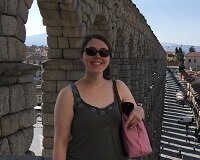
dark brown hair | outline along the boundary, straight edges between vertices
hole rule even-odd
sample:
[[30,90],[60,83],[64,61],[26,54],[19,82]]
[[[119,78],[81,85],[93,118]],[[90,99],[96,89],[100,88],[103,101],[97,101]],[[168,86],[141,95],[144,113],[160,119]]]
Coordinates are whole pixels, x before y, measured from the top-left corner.
[[[89,41],[93,39],[98,39],[104,42],[108,47],[109,51],[113,52],[112,51],[112,47],[109,41],[104,37],[100,35],[96,34],[92,34],[90,35],[86,35],[84,38],[81,48],[81,56],[82,56],[85,50],[85,48]],[[111,78],[111,70],[110,63],[105,70],[104,69],[103,76],[104,78],[110,80]],[[110,55],[110,59],[112,56],[113,55]]]

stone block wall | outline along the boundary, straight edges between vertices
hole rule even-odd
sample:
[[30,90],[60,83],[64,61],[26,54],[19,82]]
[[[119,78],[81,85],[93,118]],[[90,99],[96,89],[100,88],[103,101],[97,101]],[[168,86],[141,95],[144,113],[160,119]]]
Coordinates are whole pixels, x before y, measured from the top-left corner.
[[165,81],[165,52],[150,28],[146,22],[145,18],[140,13],[136,6],[129,0],[125,0],[121,1],[117,0],[106,0],[102,1],[86,0],[60,0],[59,2],[54,0],[38,0],[38,4],[43,20],[44,25],[47,26],[48,42],[49,49],[48,56],[49,60],[44,64],[43,81],[42,85],[43,93],[43,107],[44,144],[43,155],[52,156],[53,138],[53,111],[55,102],[59,91],[65,86],[79,79],[84,74],[84,68],[79,59],[80,49],[82,41],[82,38],[85,34],[98,33],[107,37],[113,46],[112,71],[114,77],[123,80],[130,88],[137,102],[143,103],[147,118],[149,119],[149,126],[151,129],[152,136],[154,136],[154,149],[155,153],[152,157],[156,160],[159,150],[159,133],[159,129],[162,115],[156,116],[162,112],[164,91],[159,90],[164,88],[164,83],[159,83]]
[[25,24],[27,20],[28,16],[28,10],[31,6],[33,0],[1,0],[0,3],[0,103],[0,155],[24,155],[27,150],[29,150],[30,146],[32,142],[33,134],[33,124],[35,124],[35,118],[36,114],[34,108],[33,108],[36,104],[36,97],[35,86],[33,82],[33,76],[37,69],[37,67],[22,63],[25,59],[26,55],[26,47],[24,43],[26,36]]
[[[154,140],[153,143],[154,154],[147,159],[158,159],[160,133],[162,112],[164,97],[165,67],[165,52],[143,16],[135,5],[131,0],[106,0],[102,1],[88,0],[37,0],[41,15],[43,19],[43,23],[46,27],[48,36],[47,39],[49,49],[48,54],[48,61],[43,64],[44,68],[42,76],[43,103],[42,104],[43,117],[42,117],[44,141],[43,142],[43,155],[48,156],[52,156],[53,139],[53,127],[54,107],[57,96],[60,90],[67,85],[79,79],[84,73],[84,65],[79,61],[79,56],[82,38],[85,34],[98,33],[107,37],[111,43],[113,47],[112,69],[113,77],[121,79],[127,84],[134,96],[137,102],[143,103],[149,127]],[[31,6],[33,0],[1,0],[0,3],[0,63],[0,76],[0,99],[4,102],[1,103],[0,116],[1,125],[0,132],[0,139],[1,143],[0,150],[1,154],[23,154],[30,144],[33,135],[32,128],[34,117],[33,107],[35,104],[35,92],[32,77],[37,68],[33,66],[22,64],[25,58],[25,26],[28,16],[28,10]],[[19,136],[21,141],[15,137]],[[16,148],[19,143],[21,147]]]

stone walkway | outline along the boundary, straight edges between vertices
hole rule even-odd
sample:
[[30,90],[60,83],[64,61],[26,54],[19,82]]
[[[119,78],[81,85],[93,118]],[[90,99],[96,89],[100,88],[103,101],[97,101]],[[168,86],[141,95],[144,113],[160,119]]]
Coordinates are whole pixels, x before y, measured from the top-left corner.
[[187,136],[186,125],[181,124],[177,123],[177,120],[182,116],[193,116],[193,113],[190,107],[186,104],[178,104],[176,101],[176,93],[180,88],[180,83],[182,86],[181,88],[184,88],[184,82],[182,81],[181,80],[179,85],[170,72],[167,71],[166,77],[165,94],[164,111],[162,125],[161,145],[160,148],[160,160],[179,160],[183,159],[188,160],[199,160],[200,158],[200,144],[196,142],[196,138],[194,136],[194,130],[196,126],[195,122],[190,125],[188,129],[188,134]]
[[32,143],[29,150],[34,152],[36,156],[42,156],[43,142],[42,144],[43,140],[43,128],[42,121],[41,117],[37,117],[36,124],[34,126],[34,135]]

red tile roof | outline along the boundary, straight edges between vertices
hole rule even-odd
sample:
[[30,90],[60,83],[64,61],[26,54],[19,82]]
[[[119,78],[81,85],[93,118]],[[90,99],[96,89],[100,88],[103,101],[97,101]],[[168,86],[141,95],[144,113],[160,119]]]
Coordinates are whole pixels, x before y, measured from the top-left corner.
[[200,52],[190,52],[186,54],[185,53],[185,57],[200,57]]

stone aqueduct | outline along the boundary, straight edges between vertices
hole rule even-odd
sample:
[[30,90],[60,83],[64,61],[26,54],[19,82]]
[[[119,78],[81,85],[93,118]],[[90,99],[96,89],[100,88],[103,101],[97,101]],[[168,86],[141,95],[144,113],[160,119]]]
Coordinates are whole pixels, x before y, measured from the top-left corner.
[[[47,40],[49,49],[48,54],[48,61],[43,64],[44,68],[42,79],[43,102],[42,107],[43,117],[43,134],[44,138],[43,143],[43,156],[52,156],[53,134],[53,114],[54,106],[58,92],[65,86],[81,77],[83,73],[83,66],[79,59],[79,55],[82,38],[85,34],[94,33],[98,33],[105,36],[109,39],[113,46],[112,72],[114,77],[121,79],[128,85],[137,101],[143,103],[149,128],[153,138],[154,160],[158,155],[162,113],[164,94],[165,72],[165,52],[143,16],[134,4],[129,0],[37,0],[40,11],[48,36]],[[30,8],[33,0],[1,0],[0,5],[0,102],[0,155],[22,155],[29,149],[33,136],[33,125],[35,122],[35,112],[33,108],[36,104],[36,96],[35,87],[33,81],[33,75],[36,71],[37,67],[32,65],[23,63],[26,56],[26,48],[25,43],[26,33],[25,24],[28,18],[28,11]],[[36,30],[38,26],[33,26]]]

